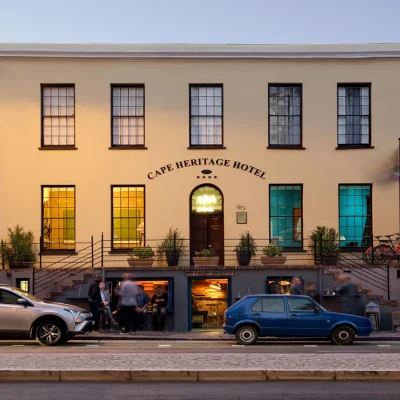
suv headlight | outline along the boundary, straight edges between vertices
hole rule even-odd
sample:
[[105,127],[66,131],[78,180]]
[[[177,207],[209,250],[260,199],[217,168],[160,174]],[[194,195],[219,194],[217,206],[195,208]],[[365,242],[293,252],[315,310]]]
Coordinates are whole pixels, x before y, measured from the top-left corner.
[[81,313],[81,312],[69,309],[65,309],[65,311],[69,312],[75,317],[76,321],[76,323],[81,323],[86,320],[86,316]]

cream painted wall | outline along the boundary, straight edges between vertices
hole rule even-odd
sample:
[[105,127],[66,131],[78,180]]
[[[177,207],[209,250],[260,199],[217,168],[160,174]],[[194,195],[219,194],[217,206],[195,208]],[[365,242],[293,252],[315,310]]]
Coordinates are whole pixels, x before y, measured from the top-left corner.
[[[275,183],[303,183],[304,237],[317,225],[338,226],[338,183],[373,183],[373,223],[375,235],[399,231],[399,191],[397,183],[379,184],[377,177],[380,168],[397,150],[400,81],[398,77],[400,61],[168,61],[10,60],[0,59],[0,130],[2,137],[1,161],[0,236],[6,238],[6,227],[19,223],[40,237],[41,185],[76,185],[76,241],[88,241],[92,233],[97,239],[103,231],[106,239],[110,239],[110,185],[115,184],[146,184],[146,238],[161,238],[171,224],[180,228],[189,237],[189,194],[194,187],[204,181],[196,178],[202,168],[192,167],[173,171],[153,180],[147,179],[147,174],[161,166],[181,160],[203,157],[237,160],[266,171],[266,180],[232,168],[218,167],[211,168],[218,178],[209,181],[222,189],[225,201],[225,238],[234,238],[247,228],[255,237],[268,238],[268,185]],[[40,83],[74,83],[76,96],[76,151],[40,151]],[[303,83],[303,144],[307,150],[266,150],[268,129],[267,91],[268,83]],[[145,98],[146,150],[110,151],[110,83],[145,83]],[[370,82],[372,107],[372,144],[374,149],[337,151],[337,82]],[[189,150],[189,83],[224,83],[224,150]],[[236,204],[247,206],[249,225],[236,225]]]

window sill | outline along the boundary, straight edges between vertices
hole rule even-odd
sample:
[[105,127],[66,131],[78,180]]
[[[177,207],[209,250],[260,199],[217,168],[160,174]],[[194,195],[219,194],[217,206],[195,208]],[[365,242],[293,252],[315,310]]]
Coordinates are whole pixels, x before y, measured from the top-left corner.
[[344,146],[340,146],[336,147],[336,150],[344,150],[361,149],[374,149],[374,146],[366,145],[342,145]]
[[191,146],[186,148],[189,150],[215,150],[226,149],[226,147],[224,146]]
[[269,145],[271,146],[267,146],[267,149],[286,150],[306,150],[306,148],[302,146],[294,145]]
[[78,150],[78,148],[73,145],[50,145],[52,146],[48,145],[50,146],[42,146],[37,149],[42,150]]
[[130,255],[130,254],[132,250],[133,249],[113,249],[115,250],[111,250],[107,253],[109,254],[113,254],[126,255]]
[[288,248],[282,247],[282,252],[285,253],[305,253],[308,251],[301,247],[297,248],[292,248],[294,247]]
[[110,150],[147,150],[148,148],[144,146],[140,145],[123,145],[119,146],[114,146],[107,148]]
[[339,252],[347,253],[352,252],[363,252],[369,248],[367,247],[362,246],[358,247],[354,247],[352,246],[350,247],[339,247]]
[[75,251],[77,250],[44,250],[40,253],[38,253],[42,256],[49,256],[66,255],[76,255],[79,253]]

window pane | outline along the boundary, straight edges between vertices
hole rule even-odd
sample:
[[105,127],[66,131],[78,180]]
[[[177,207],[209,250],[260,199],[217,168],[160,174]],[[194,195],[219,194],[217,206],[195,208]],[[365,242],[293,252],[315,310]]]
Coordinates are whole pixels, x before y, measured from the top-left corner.
[[262,299],[258,299],[260,300],[257,300],[255,304],[251,307],[251,311],[254,312],[262,312],[263,308],[262,307]]
[[0,290],[0,304],[17,305],[18,303],[18,299],[20,299],[21,298],[13,293],[12,293],[5,290]]
[[75,187],[42,187],[42,212],[43,218],[42,227],[43,247],[47,250],[58,250],[75,249]]
[[299,313],[300,312],[313,313],[316,308],[316,306],[310,300],[301,298],[294,298],[288,297],[288,303],[289,311],[291,312],[295,312]]
[[263,298],[262,301],[263,312],[284,312],[284,299],[282,298]]
[[301,247],[303,239],[302,234],[302,187],[299,185],[270,185],[270,202],[269,200],[270,208],[270,231],[271,235],[270,239],[277,241],[279,246],[286,247]]
[[370,245],[370,238],[372,233],[370,229],[371,225],[371,214],[372,210],[371,195],[371,185],[339,185],[339,224],[340,246],[343,247],[362,247]]
[[112,236],[113,249],[133,248],[134,247],[144,246],[144,231],[145,227],[144,212],[144,188],[136,186],[124,186],[120,187],[112,187],[112,193],[113,237]]

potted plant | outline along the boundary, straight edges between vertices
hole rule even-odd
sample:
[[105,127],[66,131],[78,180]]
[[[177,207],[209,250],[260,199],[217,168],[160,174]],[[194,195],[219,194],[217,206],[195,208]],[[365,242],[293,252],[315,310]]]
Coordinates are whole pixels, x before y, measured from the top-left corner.
[[147,266],[152,266],[152,265],[154,261],[154,252],[150,246],[145,246],[147,247],[137,247],[133,248],[130,254],[131,256],[127,259],[128,263],[131,267],[140,266],[140,267]]
[[32,268],[37,259],[37,257],[34,251],[34,236],[31,231],[25,232],[21,226],[17,225],[13,228],[8,228],[8,242],[4,243],[2,249],[1,248],[2,255],[8,264],[10,269],[15,268]]
[[263,248],[263,256],[261,256],[261,264],[264,265],[282,265],[286,263],[287,257],[286,256],[282,256],[283,248],[272,243]]
[[329,228],[325,226],[317,226],[315,230],[313,230],[310,236],[308,246],[314,257],[315,264],[330,265],[336,265],[339,255],[339,236],[337,231],[333,228]]
[[240,234],[240,238],[238,243],[234,250],[236,253],[239,266],[249,266],[251,259],[251,257],[256,255],[257,246],[255,241],[251,234],[245,232]]
[[163,258],[164,254],[166,258],[168,266],[177,266],[179,262],[180,256],[184,254],[184,240],[180,231],[176,227],[174,230],[171,226],[161,243],[157,243],[157,249],[156,254],[159,261]]
[[216,255],[216,250],[211,247],[207,248],[200,251],[195,252],[195,257],[193,257],[193,262],[195,266],[217,266],[219,261],[219,256]]

